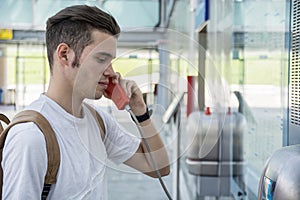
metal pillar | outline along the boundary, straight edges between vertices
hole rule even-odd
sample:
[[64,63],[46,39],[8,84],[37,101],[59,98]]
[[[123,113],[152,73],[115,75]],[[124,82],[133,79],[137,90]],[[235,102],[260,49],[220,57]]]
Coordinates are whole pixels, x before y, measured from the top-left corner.
[[4,48],[0,48],[0,88],[2,88],[2,90],[5,86],[6,88],[7,82],[7,74],[6,57],[6,49]]
[[169,58],[169,54],[167,46],[167,44],[163,42],[160,44],[159,45],[159,50],[158,48],[159,54],[160,67],[159,74],[159,83],[157,89],[157,103],[165,108],[167,108],[170,102],[170,95],[172,91],[170,91],[169,85],[170,75]]
[[1,95],[0,99],[1,99],[0,103],[4,103],[5,102],[5,98],[4,98],[7,92],[7,70],[6,53],[6,48],[0,48],[0,83]]
[[198,84],[198,103],[199,109],[200,111],[204,111],[205,107],[205,70],[206,66],[205,65],[206,57],[207,39],[207,31],[206,24],[201,31],[200,29],[199,36],[199,61],[198,59],[199,65]]

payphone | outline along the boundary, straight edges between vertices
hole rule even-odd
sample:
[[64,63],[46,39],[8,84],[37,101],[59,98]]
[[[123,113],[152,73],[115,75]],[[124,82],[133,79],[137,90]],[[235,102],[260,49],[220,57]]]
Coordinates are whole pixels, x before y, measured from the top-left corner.
[[259,200],[300,200],[300,172],[299,168],[300,164],[300,145],[293,145],[291,146],[287,146],[275,151],[267,161],[261,177],[260,182],[258,196]]

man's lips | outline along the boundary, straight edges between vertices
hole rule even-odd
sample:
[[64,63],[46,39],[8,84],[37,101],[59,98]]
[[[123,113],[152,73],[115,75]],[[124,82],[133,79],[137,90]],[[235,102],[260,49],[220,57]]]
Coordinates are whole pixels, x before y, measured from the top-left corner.
[[109,82],[107,81],[99,81],[98,84],[104,87],[105,87],[105,90],[108,86]]

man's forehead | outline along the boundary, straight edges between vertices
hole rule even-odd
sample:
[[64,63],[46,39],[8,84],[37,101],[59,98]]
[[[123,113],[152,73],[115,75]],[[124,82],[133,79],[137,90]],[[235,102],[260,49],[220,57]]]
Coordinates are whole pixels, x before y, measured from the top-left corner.
[[92,34],[92,38],[93,42],[97,43],[110,44],[116,44],[117,40],[116,37],[113,36],[109,34],[99,31],[93,31]]
[[89,45],[93,50],[94,54],[101,55],[109,56],[114,58],[116,53],[117,40],[115,37],[105,33],[98,31],[94,31],[93,34],[93,41],[91,45]]

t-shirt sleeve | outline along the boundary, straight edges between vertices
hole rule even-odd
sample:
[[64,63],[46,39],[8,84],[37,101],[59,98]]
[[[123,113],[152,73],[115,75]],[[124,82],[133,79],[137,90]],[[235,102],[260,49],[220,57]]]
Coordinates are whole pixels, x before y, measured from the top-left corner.
[[140,139],[130,133],[127,132],[123,129],[120,126],[112,117],[107,114],[101,113],[104,114],[104,121],[106,128],[106,136],[104,142],[107,152],[108,158],[116,164],[120,164],[124,162],[134,155],[136,152],[140,144]]
[[44,181],[47,165],[47,156],[45,140],[43,134],[35,124],[31,122],[16,125],[11,128],[7,136],[3,152],[2,169],[3,167],[3,190],[2,199],[40,199]]

